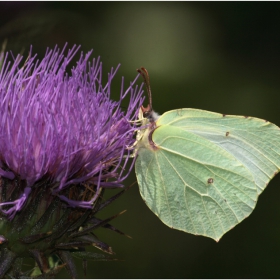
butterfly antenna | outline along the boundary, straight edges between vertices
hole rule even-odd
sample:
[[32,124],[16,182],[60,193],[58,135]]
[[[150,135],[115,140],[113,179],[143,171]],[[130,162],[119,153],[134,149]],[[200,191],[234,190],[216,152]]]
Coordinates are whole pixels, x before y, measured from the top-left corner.
[[150,80],[149,75],[147,69],[146,69],[143,67],[141,67],[142,72],[140,73],[144,79],[144,83],[145,83],[148,95],[150,107],[152,111],[152,96],[151,91]]
[[149,104],[145,109],[143,106],[143,111],[145,115],[151,115],[152,111],[153,111],[152,106],[152,97],[150,84],[150,80],[148,72],[144,67],[139,68],[141,69],[137,69],[137,72],[140,73],[144,80],[145,85],[147,90],[149,100]]

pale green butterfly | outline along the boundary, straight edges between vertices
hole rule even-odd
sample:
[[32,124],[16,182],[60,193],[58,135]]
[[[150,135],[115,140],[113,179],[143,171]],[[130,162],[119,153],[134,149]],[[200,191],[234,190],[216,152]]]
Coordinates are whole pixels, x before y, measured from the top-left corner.
[[144,67],[137,71],[144,77],[145,82],[149,96],[149,104],[145,109],[142,105],[139,115],[142,124],[137,134],[136,147],[137,158],[135,168],[141,196],[151,210],[169,227],[197,235],[207,236],[217,241],[228,231],[251,214],[256,204],[258,197],[273,177],[279,172],[280,164],[280,128],[265,120],[251,117],[228,115],[201,110],[184,108],[169,111],[159,116],[152,110],[151,93],[148,72]]

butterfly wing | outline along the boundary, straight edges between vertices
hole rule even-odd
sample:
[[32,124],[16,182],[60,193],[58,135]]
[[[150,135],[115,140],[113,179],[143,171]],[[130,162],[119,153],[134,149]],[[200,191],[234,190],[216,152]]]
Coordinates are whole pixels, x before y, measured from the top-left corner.
[[265,187],[269,181],[279,169],[280,163],[280,131],[277,126],[259,119],[236,116],[228,116],[200,110],[190,109],[181,109],[167,112],[156,121],[157,128],[153,131],[147,130],[139,144],[138,155],[136,162],[136,173],[142,197],[151,210],[168,226],[194,234],[208,236],[218,241],[222,235],[246,218],[254,209],[258,195]]
[[279,127],[267,121],[261,119],[250,117],[227,115],[206,111],[194,109],[182,109],[170,111],[163,115],[157,123],[158,126],[167,125],[191,132],[213,143],[231,154],[243,164],[251,173],[257,186],[258,194],[262,192],[272,178],[279,172],[280,164],[280,131]]

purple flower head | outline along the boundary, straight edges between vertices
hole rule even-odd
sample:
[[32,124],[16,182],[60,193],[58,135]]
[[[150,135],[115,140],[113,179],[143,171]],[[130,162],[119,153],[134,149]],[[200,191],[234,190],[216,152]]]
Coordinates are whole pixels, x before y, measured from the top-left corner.
[[[133,144],[136,124],[130,120],[136,120],[138,111],[143,101],[142,95],[142,88],[133,87],[137,77],[125,92],[123,89],[124,79],[121,86],[120,100],[116,102],[110,99],[110,86],[117,69],[112,69],[108,76],[108,82],[102,86],[102,65],[99,59],[89,59],[92,52],[85,54],[81,53],[80,58],[68,76],[66,70],[67,66],[80,48],[75,46],[64,55],[66,45],[62,51],[57,48],[47,51],[44,58],[40,61],[30,54],[27,60],[22,64],[22,56],[17,56],[12,63],[8,62],[8,55],[5,56],[0,72],[0,175],[12,180],[17,176],[22,180],[26,180],[26,186],[21,196],[13,201],[0,203],[1,211],[12,217],[21,209],[32,190],[34,183],[46,176],[53,182],[52,187],[53,194],[58,196],[72,207],[91,208],[96,196],[89,201],[74,201],[59,193],[71,185],[88,182],[99,187],[120,187],[132,168],[133,163],[128,167],[128,159],[132,151],[129,147]],[[126,111],[122,111],[121,104],[125,97],[129,97],[129,104]]]

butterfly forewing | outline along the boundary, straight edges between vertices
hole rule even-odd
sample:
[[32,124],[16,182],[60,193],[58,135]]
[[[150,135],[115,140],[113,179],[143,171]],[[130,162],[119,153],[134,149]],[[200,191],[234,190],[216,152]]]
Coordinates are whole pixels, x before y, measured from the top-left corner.
[[191,109],[181,109],[168,112],[162,116],[157,124],[159,125],[168,124],[175,127],[179,127],[202,137],[206,139],[227,151],[242,163],[246,167],[247,167],[254,178],[259,194],[264,190],[268,183],[279,170],[280,166],[280,129],[276,125],[261,119],[250,117],[226,115],[200,110]]

